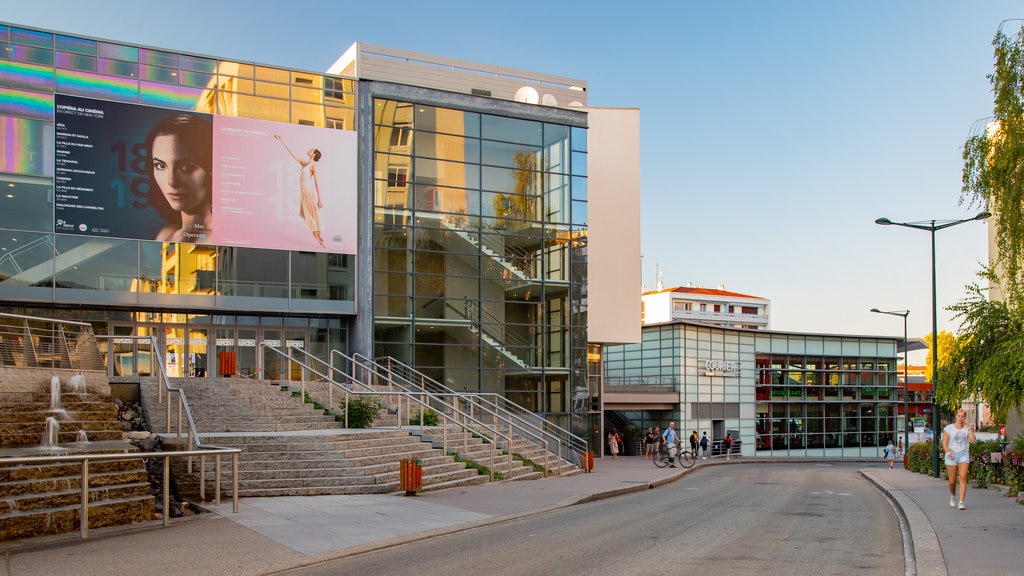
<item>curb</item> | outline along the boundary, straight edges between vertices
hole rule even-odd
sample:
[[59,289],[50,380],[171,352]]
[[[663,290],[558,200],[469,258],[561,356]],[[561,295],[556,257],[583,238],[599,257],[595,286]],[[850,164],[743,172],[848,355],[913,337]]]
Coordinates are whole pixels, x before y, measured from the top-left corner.
[[930,520],[918,504],[901,491],[896,489],[869,470],[859,470],[860,475],[873,484],[890,502],[899,517],[904,546],[906,571],[907,575],[928,576],[948,576],[948,571],[939,541]]

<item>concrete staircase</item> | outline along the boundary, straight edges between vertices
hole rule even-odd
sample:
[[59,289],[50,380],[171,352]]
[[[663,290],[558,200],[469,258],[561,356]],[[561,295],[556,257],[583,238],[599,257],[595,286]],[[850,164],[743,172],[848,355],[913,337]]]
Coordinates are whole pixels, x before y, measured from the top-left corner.
[[[422,461],[424,491],[486,482],[487,478],[411,434],[408,428],[344,429],[334,416],[303,401],[297,387],[254,380],[233,378],[203,378],[199,379],[174,379],[172,385],[183,389],[202,442],[206,444],[239,448],[239,496],[268,496],[387,493],[399,490],[399,472],[401,460]],[[149,378],[141,380],[141,394],[152,431],[166,431],[166,408],[157,404],[157,381]],[[191,474],[183,461],[172,463],[177,490],[180,494],[195,497],[199,491],[199,468],[194,462]],[[206,472],[206,494],[213,495],[214,469],[209,463]],[[182,445],[185,440],[165,435],[165,445]],[[318,392],[307,388],[307,394],[312,397]]]

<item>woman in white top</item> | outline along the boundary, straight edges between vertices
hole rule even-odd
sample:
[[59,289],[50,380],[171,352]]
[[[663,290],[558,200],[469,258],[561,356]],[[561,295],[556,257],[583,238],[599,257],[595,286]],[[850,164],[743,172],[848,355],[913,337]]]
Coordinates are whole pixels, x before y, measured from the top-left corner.
[[[942,447],[945,453],[945,461],[949,486],[951,508],[957,506],[961,510],[965,509],[964,501],[966,493],[968,472],[970,463],[970,443],[977,440],[972,426],[967,423],[967,415],[965,410],[961,409],[956,412],[955,421],[944,428],[942,432]],[[959,503],[957,504],[956,495],[956,485],[958,478],[960,483],[959,490]]]

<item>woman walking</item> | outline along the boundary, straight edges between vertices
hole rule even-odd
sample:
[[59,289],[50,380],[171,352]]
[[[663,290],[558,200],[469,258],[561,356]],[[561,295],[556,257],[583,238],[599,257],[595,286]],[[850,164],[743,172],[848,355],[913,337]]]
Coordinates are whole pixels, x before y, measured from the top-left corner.
[[[950,496],[950,507],[956,506],[960,511],[965,509],[965,499],[970,461],[970,443],[977,440],[972,426],[967,423],[966,410],[961,409],[956,412],[955,421],[944,428],[942,432],[942,445],[945,455]],[[956,485],[959,480],[959,502],[957,503]]]

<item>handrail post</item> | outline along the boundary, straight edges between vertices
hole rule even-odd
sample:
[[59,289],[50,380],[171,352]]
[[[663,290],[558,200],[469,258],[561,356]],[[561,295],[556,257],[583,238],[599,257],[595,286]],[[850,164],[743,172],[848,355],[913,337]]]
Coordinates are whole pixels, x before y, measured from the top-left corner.
[[[206,456],[200,456],[200,477],[199,496],[201,502],[205,502],[205,484],[206,462]],[[189,461],[191,464],[191,457]],[[189,472],[191,473],[191,469]]]
[[88,496],[89,484],[89,461],[87,457],[82,463],[81,480],[81,496],[80,519],[80,530],[82,540],[88,537],[89,513],[89,500]]
[[170,508],[169,509],[170,493],[170,456],[169,454],[163,457],[163,477],[162,481],[163,487],[163,493],[162,497],[163,507],[163,524],[165,527],[169,526]]

